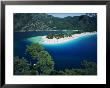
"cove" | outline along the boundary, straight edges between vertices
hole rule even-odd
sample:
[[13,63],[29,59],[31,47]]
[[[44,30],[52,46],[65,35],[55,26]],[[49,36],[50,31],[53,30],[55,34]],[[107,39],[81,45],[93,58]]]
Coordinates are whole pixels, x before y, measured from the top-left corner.
[[[45,49],[45,50],[49,52],[49,53],[52,57],[55,63],[55,69],[60,70],[60,69],[71,68],[81,68],[81,61],[86,60],[93,61],[97,63],[97,34],[92,34],[94,35],[89,35],[78,38],[74,40],[69,41],[65,43],[59,44],[51,44],[53,45],[46,44],[42,44],[42,45]],[[16,36],[15,40],[14,38],[14,56],[29,57],[24,55],[26,46],[25,48],[25,46],[30,44],[35,43],[35,37],[41,36],[43,35],[37,34],[31,35],[33,34],[28,33],[24,35],[22,34],[24,33],[18,33],[20,34],[14,36]],[[17,37],[19,35],[20,36],[18,40],[16,40]],[[30,36],[25,36],[25,35],[29,35]],[[32,41],[29,40],[31,39]],[[34,37],[34,41],[33,39]],[[45,36],[45,33],[44,34]],[[39,38],[40,40],[40,37]]]

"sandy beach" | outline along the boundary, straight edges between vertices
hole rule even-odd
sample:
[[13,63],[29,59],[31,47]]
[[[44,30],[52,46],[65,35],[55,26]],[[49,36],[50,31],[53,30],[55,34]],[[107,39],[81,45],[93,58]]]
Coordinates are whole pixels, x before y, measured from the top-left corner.
[[76,39],[83,36],[94,34],[96,34],[96,32],[84,32],[86,33],[76,34],[72,35],[71,37],[67,37],[58,39],[55,38],[51,39],[46,38],[46,36],[42,36],[42,43],[45,44],[58,44],[67,42],[71,40]]

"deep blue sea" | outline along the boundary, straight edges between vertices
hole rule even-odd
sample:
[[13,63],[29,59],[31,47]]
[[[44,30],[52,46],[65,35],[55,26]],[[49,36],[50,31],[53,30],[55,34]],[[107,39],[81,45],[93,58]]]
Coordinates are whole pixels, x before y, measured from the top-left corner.
[[[51,45],[47,44],[43,44],[43,45],[45,49],[46,50],[47,50],[52,57],[55,63],[55,69],[60,70],[60,69],[69,68],[81,68],[81,62],[84,60],[93,61],[97,63],[97,34],[92,34],[94,35],[89,35],[78,38],[79,39],[72,40],[68,42],[60,44],[53,44]],[[51,32],[21,32],[23,33],[19,32],[15,32],[14,35],[14,56],[18,56],[27,58],[27,59],[31,58],[25,54],[25,49],[27,44],[28,45],[32,43],[32,42],[27,41],[27,39],[35,36],[41,36],[46,35],[50,33],[53,33]],[[52,32],[55,33],[60,33],[58,32]],[[34,64],[34,61],[33,62]]]

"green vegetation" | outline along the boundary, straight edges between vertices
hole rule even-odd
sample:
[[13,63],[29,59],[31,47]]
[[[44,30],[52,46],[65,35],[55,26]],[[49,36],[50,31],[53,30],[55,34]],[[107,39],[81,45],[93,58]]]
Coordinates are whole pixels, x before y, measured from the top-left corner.
[[30,65],[29,65],[27,60],[24,58],[15,57],[14,60],[14,74],[21,75],[25,74],[26,75],[30,74]]
[[[26,53],[31,55],[32,58],[33,59],[29,61],[31,62],[28,62],[26,58],[22,58],[16,57],[14,59],[14,74],[17,75],[96,75],[97,73],[97,66],[95,62],[85,61],[87,60],[82,61],[81,66],[82,64],[83,68],[76,69],[72,68],[73,69],[68,69],[60,70],[58,71],[54,69],[54,62],[50,54],[46,51],[45,50],[40,44],[30,44],[32,45],[28,45],[26,49]],[[32,64],[32,62],[31,61],[34,60],[36,61],[36,64]]]
[[38,44],[33,44],[25,46],[28,47],[26,49],[26,53],[28,53],[33,57],[31,58],[36,59],[37,58],[38,60],[39,54],[41,51],[44,51],[44,49],[41,45],[37,43]]
[[62,18],[54,17],[54,16],[43,13],[15,13],[14,16],[14,31],[17,32],[15,31],[19,32],[34,31],[42,31],[57,30],[83,30],[84,32],[87,31],[85,32],[89,31],[88,32],[96,31],[97,29],[97,15],[94,13],[89,13],[85,15],[71,17],[71,16],[66,17]]
[[54,70],[52,74],[53,75],[97,75],[97,66],[95,62],[87,61],[85,60],[80,63],[83,65],[83,68],[76,69],[72,68],[73,69],[66,69],[58,71]]
[[83,32],[81,31],[70,31],[72,32],[67,32],[54,34],[48,34],[46,37],[49,39],[57,38],[58,39],[66,37],[70,37],[74,34],[79,34]]
[[85,68],[84,73],[88,75],[91,74],[96,75],[97,73],[97,67],[96,63],[92,62],[91,62],[84,60],[82,63],[82,64],[84,67]]
[[37,63],[35,64],[34,69],[36,69],[37,70],[39,74],[50,74],[51,72],[52,70],[53,72],[54,67],[54,63],[50,54],[46,51],[44,49],[40,44],[32,44],[29,46],[27,46],[26,52],[30,54],[32,57],[32,59],[36,59]]
[[[97,14],[93,13],[89,13],[84,15],[71,17],[71,16],[66,17],[62,18],[54,17],[54,16],[43,13],[15,13],[14,16],[14,32],[21,32],[38,31],[46,31],[59,30],[57,31],[69,30],[67,31],[62,33],[52,34],[47,35],[47,38],[50,39],[57,38],[57,39],[61,38],[68,37],[72,36],[74,34],[78,34],[84,32],[90,32],[97,31]],[[97,73],[97,67],[96,63],[87,61],[84,61],[80,64],[82,64],[83,68],[75,69],[74,68],[70,69],[59,70],[59,71],[54,69],[54,64],[55,64],[52,57],[44,48],[44,47],[39,44],[32,44],[26,46],[26,52],[27,58],[21,57],[14,57],[14,74],[17,75],[96,75]],[[33,63],[34,60],[34,65]]]

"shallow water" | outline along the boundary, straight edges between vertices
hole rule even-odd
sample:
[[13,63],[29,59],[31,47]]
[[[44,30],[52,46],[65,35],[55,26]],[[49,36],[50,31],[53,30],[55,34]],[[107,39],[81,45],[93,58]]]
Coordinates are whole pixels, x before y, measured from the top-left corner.
[[[80,61],[87,60],[97,62],[97,34],[92,34],[94,35],[89,35],[78,38],[79,39],[72,40],[68,42],[60,44],[51,44],[53,45],[45,44],[41,44],[45,47],[45,51],[46,50],[49,52],[53,59],[55,63],[55,68],[57,69],[72,68],[79,68],[81,67],[80,63],[82,62]],[[23,33],[18,34],[24,37],[19,38],[19,39],[14,41],[14,56],[19,56],[23,57],[21,56],[28,57],[24,55],[25,50],[25,46],[32,43],[35,43],[36,37],[45,35],[48,33],[41,35],[39,34],[41,33],[34,35],[32,35],[27,33],[27,35],[29,35],[29,37],[26,36],[26,38],[23,34]],[[16,37],[19,35],[15,35]],[[40,38],[41,37],[37,38],[40,39]],[[26,35],[26,33],[24,34]],[[30,41],[31,40],[33,41]],[[21,51],[23,52],[20,52]],[[34,64],[34,61],[33,62]]]

